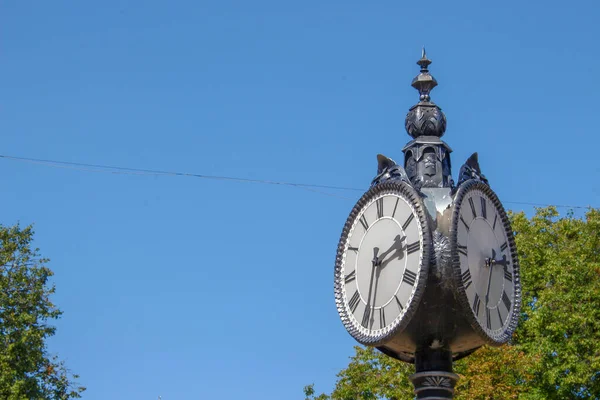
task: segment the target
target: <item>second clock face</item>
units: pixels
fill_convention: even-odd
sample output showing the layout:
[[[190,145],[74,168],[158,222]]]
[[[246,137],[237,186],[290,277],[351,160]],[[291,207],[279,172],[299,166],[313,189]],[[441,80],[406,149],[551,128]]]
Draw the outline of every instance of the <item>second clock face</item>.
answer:
[[[514,328],[514,316],[518,306],[520,288],[518,277],[518,265],[512,232],[506,215],[492,191],[485,184],[474,184],[467,190],[462,190],[456,197],[460,197],[454,217],[455,249],[458,263],[454,265],[460,269],[460,284],[473,316],[487,338],[494,342],[501,343],[506,341]]]
[[[374,193],[358,211],[351,216],[349,232],[342,239],[342,263],[336,269],[336,277],[341,289],[340,296],[343,303],[342,319],[347,318],[351,333],[359,341],[365,343],[382,339],[396,327],[402,319],[410,305],[420,280],[423,260],[423,228],[420,216],[410,199],[399,193],[392,191],[379,191],[382,193]]]

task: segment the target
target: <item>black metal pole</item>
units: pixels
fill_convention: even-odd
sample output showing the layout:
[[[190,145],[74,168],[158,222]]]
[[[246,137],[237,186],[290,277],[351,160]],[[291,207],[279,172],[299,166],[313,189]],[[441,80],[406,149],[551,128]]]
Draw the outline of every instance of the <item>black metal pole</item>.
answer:
[[[452,399],[454,394],[454,389],[459,377],[452,372],[452,352],[445,350],[440,350],[426,349],[415,354],[415,359],[416,373],[409,377],[413,384],[416,397],[417,400],[439,400]]]

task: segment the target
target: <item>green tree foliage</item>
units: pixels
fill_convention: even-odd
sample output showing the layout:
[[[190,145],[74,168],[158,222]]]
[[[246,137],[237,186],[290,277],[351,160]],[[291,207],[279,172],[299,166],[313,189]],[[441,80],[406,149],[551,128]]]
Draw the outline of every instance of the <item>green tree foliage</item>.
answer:
[[[56,289],[48,282],[53,273],[45,266],[48,260],[40,257],[37,249],[32,249],[33,231],[31,227],[22,229],[17,225],[12,227],[0,226],[0,398],[8,400],[63,400],[81,397],[84,387],[77,387],[74,381],[78,377],[69,373],[64,364],[55,356],[49,355],[46,346],[46,340],[55,333],[55,328],[47,323],[61,316],[61,312],[49,299]]]
[[[511,218],[520,257],[523,298],[521,322],[510,344],[499,348],[484,347],[468,357],[455,363],[455,372],[460,376],[455,395],[455,399],[522,399],[527,400],[600,399],[600,209],[589,209],[584,218],[574,218],[572,213],[560,219],[555,207],[540,208],[530,220],[524,213],[512,214]],[[414,371],[414,366],[392,360],[372,348],[356,347],[348,367],[341,371],[332,394],[317,395],[312,384],[303,388],[307,400],[326,400],[409,399],[414,397],[408,378]]]
[[[585,398],[590,399],[600,399],[600,209],[589,209],[583,220],[569,216],[558,219],[556,208],[539,209],[530,221],[522,214],[514,215],[513,222],[520,256],[524,294],[523,301],[524,311],[517,342],[526,353],[539,355],[540,361],[536,366],[534,377],[529,383],[540,398],[549,399]]]

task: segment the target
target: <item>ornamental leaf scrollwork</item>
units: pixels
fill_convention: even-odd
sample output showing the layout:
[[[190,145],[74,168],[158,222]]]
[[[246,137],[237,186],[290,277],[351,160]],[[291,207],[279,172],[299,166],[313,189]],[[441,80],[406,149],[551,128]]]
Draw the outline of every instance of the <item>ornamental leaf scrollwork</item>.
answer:
[[[429,376],[431,377],[427,377],[423,383],[423,386],[432,387],[451,387],[451,382],[449,378],[441,376]]]

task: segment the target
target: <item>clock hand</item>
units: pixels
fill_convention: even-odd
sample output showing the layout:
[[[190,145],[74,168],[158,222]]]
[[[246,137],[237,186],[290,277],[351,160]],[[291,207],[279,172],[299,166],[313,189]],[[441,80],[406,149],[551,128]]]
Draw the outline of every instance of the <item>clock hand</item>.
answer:
[[[492,256],[491,258],[487,258],[485,259],[485,263],[486,267],[492,267],[495,265],[501,265],[505,267],[506,269],[510,263],[511,262],[507,260],[506,255],[503,255],[502,260],[496,260],[496,254],[495,249],[492,249]]]
[[[485,266],[488,267],[492,267],[495,263],[495,256],[496,254],[495,249],[492,249],[492,256],[485,259]]]
[[[369,286],[368,298],[366,306],[365,311],[369,313],[367,316],[367,321],[365,321],[365,317],[363,313],[363,327],[365,322],[368,324],[368,319],[370,318],[371,310],[371,295],[373,287],[373,281],[375,273],[376,267],[378,266],[379,262],[377,255],[378,255],[379,249],[378,247],[374,247],[373,252],[374,250],[374,257],[372,260],[372,269]]]
[[[378,266],[379,260],[378,255],[379,249],[378,247],[374,247],[373,249],[374,255],[372,262],[374,268],[377,264]]]
[[[406,238],[405,236],[401,237],[400,235],[395,235],[397,236],[393,239],[394,241],[390,247],[389,249],[384,252],[383,252],[379,258],[383,259],[384,258],[391,252],[394,250],[400,249],[401,247],[401,241],[405,239]]]
[[[373,308],[376,304],[376,298],[378,287],[378,282],[380,274],[381,268],[376,267],[375,280],[375,285],[374,283],[375,289],[373,295],[373,302],[372,300]],[[374,321],[374,313],[370,313],[370,319],[369,323],[370,325],[370,329],[372,329]],[[380,329],[382,328],[381,326]]]
[[[379,257],[380,259],[379,264],[381,268],[385,267],[389,262],[395,258],[395,255],[384,261],[382,261],[387,255],[393,251],[398,254],[398,258],[402,257],[404,253],[402,247],[402,243],[406,238],[406,236],[397,235],[394,239],[393,243],[388,250],[387,250]]]
[[[381,270],[395,257],[391,257],[385,261],[382,261],[387,255],[393,251],[397,253],[399,252],[399,258],[404,254],[402,250],[402,241],[407,237],[402,237],[398,234],[394,239],[394,243],[390,246],[391,247],[379,256],[377,256],[377,252],[379,249],[375,247],[374,269],[376,269],[375,275],[374,292],[373,294],[372,303],[370,303],[371,298],[369,293],[369,302],[368,306],[373,305],[373,309],[376,304],[376,298],[378,290],[378,283]],[[368,322],[371,330],[373,327],[375,318],[374,313],[370,312],[370,319]]]
[[[494,260],[494,264],[499,265],[501,265],[505,267],[505,268],[509,266],[510,262],[509,260],[508,262],[506,255],[503,255],[503,256],[502,260]]]
[[[493,268],[493,264],[489,266],[489,272],[487,289],[485,299],[486,307],[488,306],[489,298],[489,294],[491,285],[491,281]]]
[[[494,265],[501,265],[504,267],[505,271],[511,262],[507,260],[506,254],[503,254],[502,260],[496,260],[496,253],[495,249],[492,249],[492,257],[485,259],[485,266],[489,268],[489,273],[487,290],[486,295],[486,308],[489,301],[489,293],[491,285],[491,279]]]

